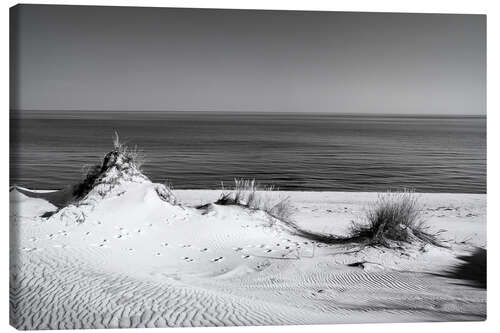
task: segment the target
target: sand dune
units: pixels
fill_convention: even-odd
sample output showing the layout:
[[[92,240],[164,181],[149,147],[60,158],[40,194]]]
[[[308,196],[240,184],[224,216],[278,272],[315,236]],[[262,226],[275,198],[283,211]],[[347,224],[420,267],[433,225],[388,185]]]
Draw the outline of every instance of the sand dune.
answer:
[[[344,246],[327,246],[291,235],[277,225],[271,226],[267,215],[239,207],[211,205],[205,212],[188,207],[200,198],[210,201],[217,193],[198,191],[178,191],[178,197],[186,203],[183,207],[172,205],[159,199],[151,182],[126,184],[122,189],[124,193],[111,195],[95,205],[64,209],[47,219],[39,217],[42,213],[56,209],[39,194],[31,198],[28,190],[11,190],[11,223],[17,232],[12,252],[11,319],[14,326],[21,329],[252,325],[362,322],[412,321],[481,320],[485,318],[486,294],[484,289],[467,286],[448,276],[436,276],[461,262],[456,256],[473,250],[474,243],[452,243],[451,250],[429,246],[425,249],[409,248],[402,251],[371,249],[355,252]],[[343,220],[348,220],[368,198],[362,194],[320,193],[297,193],[293,199],[298,209],[315,211],[319,215],[300,222],[312,228],[340,230],[346,227],[329,216],[343,214]],[[457,218],[454,210],[434,210],[432,221],[442,219],[444,225],[452,225],[463,232],[465,223],[473,224],[472,240],[483,240],[485,205],[476,205],[485,199],[477,195],[449,195],[465,204],[471,202],[470,209],[478,216]],[[83,212],[86,220],[77,224],[73,218]],[[314,208],[308,203],[300,200],[304,197],[316,200]],[[431,195],[425,195],[437,206]]]
[[[80,200],[72,201],[66,195],[72,191],[37,191],[14,187],[11,191],[11,322],[16,328],[25,329],[254,325],[415,321],[484,320],[486,315],[486,291],[482,286],[471,285],[463,275],[449,273],[464,263],[464,259],[478,247],[485,248],[485,195],[421,194],[426,218],[433,229],[448,229],[443,235],[449,247],[443,248],[425,244],[414,244],[397,249],[361,248],[355,244],[327,245],[294,235],[286,225],[263,212],[240,207],[211,204],[220,196],[220,191],[169,191],[165,186],[153,183],[134,169],[125,176],[112,166],[97,185]],[[364,206],[376,198],[375,193],[288,192],[296,212],[294,219],[304,229],[341,235],[347,232],[351,220],[361,216]]]

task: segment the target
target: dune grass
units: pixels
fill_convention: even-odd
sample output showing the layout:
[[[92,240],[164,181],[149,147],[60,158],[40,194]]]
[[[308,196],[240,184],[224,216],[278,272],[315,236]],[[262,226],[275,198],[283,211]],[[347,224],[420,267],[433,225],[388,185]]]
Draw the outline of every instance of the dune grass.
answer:
[[[138,171],[142,171],[142,167],[146,161],[144,153],[138,149],[135,145],[132,149],[124,143],[120,142],[119,134],[115,130],[115,134],[113,142],[114,150],[122,159],[122,165],[129,165],[135,167]]]
[[[144,154],[135,147],[131,149],[125,144],[121,142],[118,133],[115,132],[113,143],[113,149],[111,152],[107,153],[102,162],[84,167],[84,176],[81,182],[75,185],[73,189],[73,195],[76,200],[81,199],[90,192],[95,185],[101,181],[101,177],[112,167],[116,167],[117,171],[121,173],[128,171],[126,170],[134,169],[140,172],[145,161]],[[116,183],[112,179],[102,183],[107,183],[111,189]]]
[[[433,233],[429,231],[429,227],[425,223],[422,213],[422,208],[419,202],[418,197],[412,190],[405,190],[401,192],[389,192],[379,195],[378,200],[376,201],[367,208],[365,216],[362,221],[353,223],[349,234],[345,236],[307,230],[290,221],[287,223],[295,235],[303,237],[312,241],[327,244],[349,244],[355,246],[380,246],[390,248],[399,246],[405,243],[408,244],[416,241],[441,247],[446,247],[444,243],[440,241],[438,236],[442,231]]]
[[[255,210],[262,210],[272,217],[285,222],[291,221],[294,209],[289,197],[285,197],[280,194],[278,189],[273,186],[269,186],[261,187],[255,180],[241,179],[235,178],[234,181],[234,187],[228,192],[224,192],[215,203],[219,205],[240,205]]]
[[[437,237],[439,233],[431,233],[423,218],[422,209],[417,196],[413,190],[405,190],[401,192],[388,192],[379,196],[377,201],[368,207],[366,214],[364,223],[354,223],[351,228],[351,237],[358,239],[366,239],[370,245],[376,245],[390,247],[393,242],[411,243],[416,240],[435,245],[441,245]]]

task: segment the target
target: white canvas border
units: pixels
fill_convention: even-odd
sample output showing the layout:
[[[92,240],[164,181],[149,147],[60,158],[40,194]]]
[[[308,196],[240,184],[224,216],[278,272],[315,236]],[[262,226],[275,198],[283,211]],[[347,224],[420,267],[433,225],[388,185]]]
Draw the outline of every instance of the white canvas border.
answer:
[[[496,264],[499,246],[494,237],[500,233],[500,213],[495,209],[500,197],[500,177],[496,171],[500,169],[500,161],[497,146],[500,141],[500,133],[497,129],[498,125],[499,101],[498,97],[500,89],[499,78],[499,37],[500,14],[498,1],[486,1],[430,0],[410,1],[384,0],[330,1],[310,0],[306,1],[252,0],[205,0],[139,1],[111,0],[89,1],[54,0],[50,1],[30,1],[25,3],[93,5],[179,7],[263,9],[314,10],[391,12],[487,14],[488,36],[488,197],[488,316],[487,322],[471,323],[424,323],[331,325],[224,328],[224,332],[248,332],[257,328],[261,333],[279,332],[295,333],[313,330],[319,333],[335,330],[356,333],[368,330],[372,333],[382,332],[387,333],[404,331],[408,333],[425,331],[429,332],[442,332],[446,330],[456,332],[469,332],[474,330],[493,331],[500,321],[497,316],[500,312],[498,287],[495,283],[499,270]],[[9,102],[9,80],[8,76],[9,56],[9,15],[8,8],[18,3],[14,1],[5,1],[2,10],[2,69],[2,104],[0,142],[4,163],[1,163],[1,178],[0,189],[1,201],[4,220],[1,224],[1,278],[0,327],[9,332],[16,330],[8,325],[9,294],[8,289],[8,212],[9,136],[8,118]],[[222,328],[200,328],[206,332],[213,332]],[[135,329],[134,332],[147,333],[152,329]],[[182,328],[186,332],[200,329]]]

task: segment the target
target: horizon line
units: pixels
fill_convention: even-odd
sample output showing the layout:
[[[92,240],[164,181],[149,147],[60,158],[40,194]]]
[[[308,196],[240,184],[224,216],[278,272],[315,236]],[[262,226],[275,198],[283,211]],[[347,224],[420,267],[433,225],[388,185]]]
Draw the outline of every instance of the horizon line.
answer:
[[[375,113],[357,112],[353,113],[347,112],[317,111],[297,111],[269,110],[263,111],[241,110],[146,110],[142,109],[132,110],[104,109],[59,109],[55,110],[45,109],[9,109],[10,113],[15,112],[45,112],[49,113],[76,112],[81,112],[96,113],[100,112],[119,113],[184,113],[212,113],[245,114],[318,114],[327,115],[350,116],[391,116],[410,117],[414,116],[455,117],[487,117],[487,113],[483,114],[442,113],[407,113],[373,112]]]

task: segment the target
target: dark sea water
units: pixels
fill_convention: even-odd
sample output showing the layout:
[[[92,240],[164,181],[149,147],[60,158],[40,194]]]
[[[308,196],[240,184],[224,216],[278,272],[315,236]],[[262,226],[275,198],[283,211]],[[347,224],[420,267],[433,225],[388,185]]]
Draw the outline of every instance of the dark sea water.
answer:
[[[83,166],[99,162],[107,151],[111,151],[113,133],[117,129],[122,140],[133,146],[137,145],[146,155],[145,174],[157,182],[169,181],[176,189],[220,188],[221,181],[228,185],[236,177],[254,178],[265,184],[273,184],[284,190],[377,191],[407,187],[422,192],[445,192],[486,193],[486,117],[405,117],[383,116],[348,116],[312,114],[238,114],[216,113],[103,113],[72,113],[70,118],[57,113],[29,115],[20,119],[11,118],[11,183],[39,189],[56,189],[77,181],[83,176]]]

